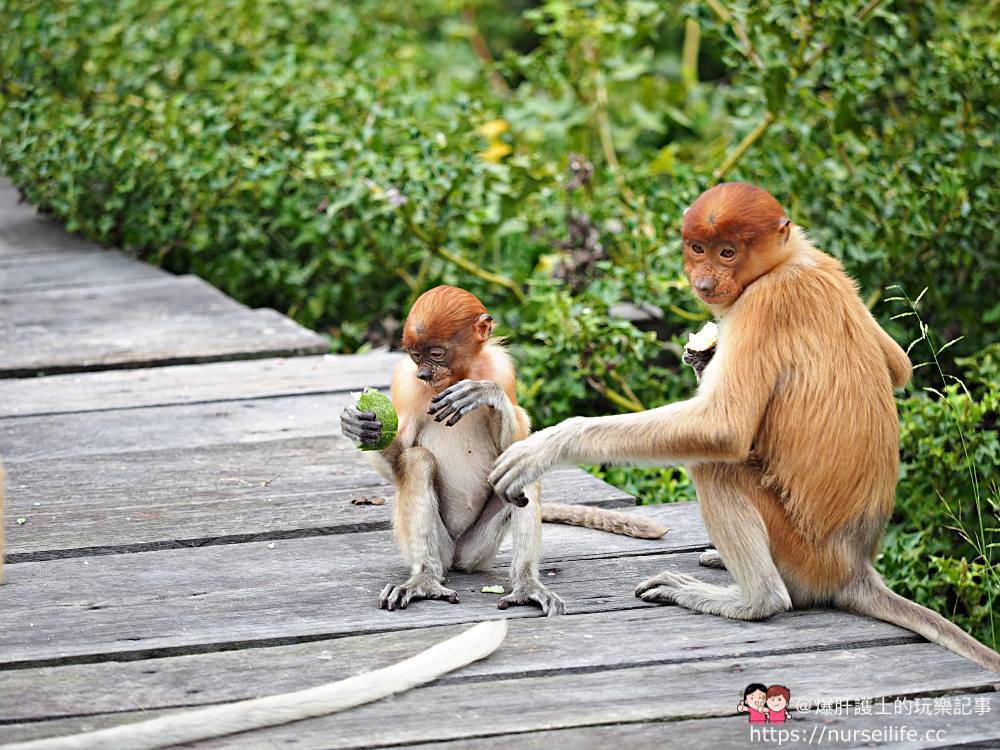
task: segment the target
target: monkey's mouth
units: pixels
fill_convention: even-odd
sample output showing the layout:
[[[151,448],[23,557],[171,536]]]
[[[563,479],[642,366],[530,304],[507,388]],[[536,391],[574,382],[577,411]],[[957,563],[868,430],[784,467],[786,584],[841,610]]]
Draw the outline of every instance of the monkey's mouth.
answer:
[[[730,296],[728,292],[715,292],[711,293],[703,292],[697,292],[698,296],[703,300],[710,303],[717,302],[727,298]]]

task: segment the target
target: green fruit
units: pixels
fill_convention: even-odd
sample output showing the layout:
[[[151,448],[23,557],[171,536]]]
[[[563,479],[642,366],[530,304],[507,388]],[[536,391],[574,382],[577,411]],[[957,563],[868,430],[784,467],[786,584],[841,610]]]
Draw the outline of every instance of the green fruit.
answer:
[[[388,447],[394,439],[398,431],[398,416],[390,399],[375,389],[366,387],[357,402],[358,411],[373,412],[381,423],[382,427],[380,440],[374,445],[360,444],[360,449],[365,451],[374,450],[382,450]]]

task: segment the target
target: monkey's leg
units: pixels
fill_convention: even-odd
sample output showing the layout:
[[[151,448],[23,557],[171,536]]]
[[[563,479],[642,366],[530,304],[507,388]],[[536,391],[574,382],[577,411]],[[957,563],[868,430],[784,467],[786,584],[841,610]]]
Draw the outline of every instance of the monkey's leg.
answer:
[[[511,519],[512,559],[510,570],[512,589],[511,593],[501,598],[498,604],[500,609],[506,609],[511,605],[538,604],[546,616],[565,614],[565,604],[559,596],[552,592],[540,581],[539,574],[542,529],[540,496],[541,492],[540,483],[536,482],[524,490],[528,502],[527,506],[513,509]]]
[[[704,583],[691,576],[666,571],[643,582],[636,589],[636,595],[646,601],[677,604],[692,610],[738,619],[751,620],[761,619],[792,608],[791,598],[770,554],[767,529],[753,502],[753,493],[764,491],[751,470],[739,465],[725,464],[703,464],[692,468],[704,523],[725,565],[737,581],[737,585],[726,587]]]
[[[452,603],[459,603],[457,592],[441,585],[445,572],[452,566],[453,542],[440,516],[439,501],[434,482],[436,463],[432,453],[423,447],[413,447],[401,452],[398,460],[397,489],[393,521],[394,532],[405,560],[410,567],[410,577],[400,585],[387,584],[379,597],[379,607],[385,609],[405,609],[410,602],[417,599],[446,599]]]
[[[485,570],[493,563],[498,549],[510,526],[512,506],[493,492],[477,519],[455,542],[452,569],[469,572]]]

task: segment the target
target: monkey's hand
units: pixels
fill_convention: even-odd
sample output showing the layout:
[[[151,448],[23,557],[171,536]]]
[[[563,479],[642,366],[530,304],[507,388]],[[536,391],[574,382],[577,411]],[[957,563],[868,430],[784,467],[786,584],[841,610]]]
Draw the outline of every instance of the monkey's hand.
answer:
[[[491,381],[478,381],[466,379],[451,386],[432,398],[428,414],[433,415],[436,422],[440,422],[450,417],[445,426],[453,426],[466,414],[481,407],[499,408],[506,397],[500,385]]]
[[[446,600],[453,604],[459,603],[459,598],[456,591],[445,587],[432,576],[425,574],[419,574],[410,577],[407,581],[400,585],[387,584],[381,592],[379,600],[379,607],[391,611],[397,609],[406,609],[410,602],[419,599],[437,599]]]
[[[348,405],[341,414],[341,425],[342,433],[355,444],[376,445],[381,437],[382,425],[373,412],[360,411],[353,405]]]
[[[511,445],[497,458],[488,480],[496,492],[504,499],[520,507],[528,505],[523,491],[561,460],[560,446],[565,442],[567,433],[572,427],[573,417],[555,426],[545,429]]]
[[[685,348],[682,358],[684,362],[692,367],[696,375],[697,380],[700,384],[705,369],[715,354],[716,348],[717,347],[713,346],[705,350],[694,350]]]
[[[543,585],[540,581],[534,580],[515,582],[512,592],[499,600],[498,609],[505,610],[511,605],[535,605],[540,606],[544,615],[549,616],[561,615],[565,613],[565,605],[562,599]]]

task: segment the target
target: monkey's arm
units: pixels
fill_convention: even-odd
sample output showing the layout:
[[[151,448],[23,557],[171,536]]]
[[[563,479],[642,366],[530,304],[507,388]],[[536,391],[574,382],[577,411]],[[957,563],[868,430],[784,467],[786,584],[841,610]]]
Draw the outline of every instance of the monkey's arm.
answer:
[[[693,398],[640,413],[590,418],[574,417],[514,444],[499,457],[490,476],[490,482],[503,498],[516,498],[525,487],[554,466],[563,464],[644,462],[656,464],[676,464],[704,461],[739,461],[746,458],[777,379],[779,364],[771,347],[752,348],[755,339],[751,338],[727,351],[720,348],[706,370],[701,392]]]

